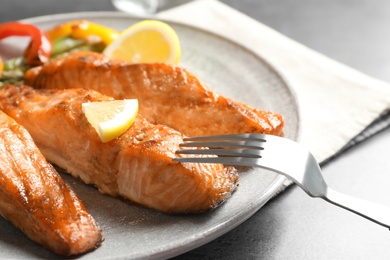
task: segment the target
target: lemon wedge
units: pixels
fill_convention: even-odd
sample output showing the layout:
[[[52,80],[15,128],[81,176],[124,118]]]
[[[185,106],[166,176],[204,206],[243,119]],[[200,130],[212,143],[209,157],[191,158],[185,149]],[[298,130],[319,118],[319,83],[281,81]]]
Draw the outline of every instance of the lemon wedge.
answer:
[[[102,142],[108,142],[116,138],[128,130],[131,125],[133,124],[138,113],[138,99],[129,99],[127,100],[121,100],[98,102],[90,102],[82,104],[82,110],[90,124],[94,127],[98,134]]]
[[[103,53],[111,58],[123,60],[132,63],[156,63],[160,62],[163,63],[176,64],[180,61],[181,49],[179,39],[175,31],[167,24],[163,22],[155,20],[144,20],[133,25],[121,32],[118,38],[115,40],[104,49]]]

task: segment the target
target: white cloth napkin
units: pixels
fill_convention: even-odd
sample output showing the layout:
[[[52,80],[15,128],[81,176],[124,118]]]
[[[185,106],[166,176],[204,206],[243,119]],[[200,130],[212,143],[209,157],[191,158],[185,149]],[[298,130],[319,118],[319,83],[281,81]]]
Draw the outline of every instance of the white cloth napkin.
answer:
[[[390,124],[390,116],[384,116],[390,106],[390,85],[370,77],[324,56],[292,40],[272,29],[228,6],[215,0],[197,0],[170,10],[160,13],[159,17],[192,25],[214,32],[232,40],[250,49],[265,59],[277,69],[287,80],[296,91],[300,102],[303,121],[303,133],[304,144],[313,154],[319,162],[324,162],[342,151],[347,147],[361,141],[384,128]]]

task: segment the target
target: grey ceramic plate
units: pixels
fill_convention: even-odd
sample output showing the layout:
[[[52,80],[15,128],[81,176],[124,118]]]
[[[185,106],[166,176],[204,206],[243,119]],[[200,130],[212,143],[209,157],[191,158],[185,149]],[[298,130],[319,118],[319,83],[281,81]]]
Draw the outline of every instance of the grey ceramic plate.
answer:
[[[102,228],[105,240],[100,248],[79,257],[83,259],[108,259],[167,258],[183,253],[206,243],[229,231],[247,219],[264,205],[282,185],[284,178],[268,171],[257,169],[253,169],[240,172],[240,186],[230,199],[212,212],[190,215],[169,215],[150,210],[113,198],[99,194],[95,188],[86,185],[63,173],[64,178],[73,188]],[[299,140],[301,128],[298,104],[294,93],[278,73],[265,61],[248,50],[224,38],[208,32],[180,24],[167,22],[176,30],[181,40],[182,48],[181,66],[191,71],[217,91],[225,95],[247,103],[258,108],[275,111],[285,116],[286,125],[285,129],[286,137],[295,140]],[[30,240],[8,222],[0,217],[0,258],[52,258],[56,256]],[[82,18],[101,23],[120,30],[125,28],[139,20],[122,14],[109,12],[110,13],[74,13],[41,17],[25,20],[44,29],[69,20]]]

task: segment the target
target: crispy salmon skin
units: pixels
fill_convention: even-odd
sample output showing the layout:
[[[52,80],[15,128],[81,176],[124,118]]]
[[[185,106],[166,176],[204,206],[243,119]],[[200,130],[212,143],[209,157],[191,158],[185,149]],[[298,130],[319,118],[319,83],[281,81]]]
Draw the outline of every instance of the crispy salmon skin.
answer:
[[[29,238],[51,250],[57,254],[66,256],[84,253],[98,247],[102,240],[101,230],[75,194],[65,183],[53,167],[49,164],[35,145],[31,137],[27,131],[4,113],[0,111],[0,214],[24,232]]]
[[[130,64],[110,59],[100,53],[86,52],[76,52],[64,58],[56,60],[44,66],[31,69],[25,74],[25,83],[36,88],[58,89],[71,88],[89,88],[117,99],[136,98],[141,102],[140,114],[152,123],[167,125],[189,136],[221,134],[246,133],[262,133],[282,136],[284,124],[283,117],[276,113],[257,109],[218,94],[210,89],[195,76],[186,70],[182,68],[165,64]]]
[[[174,162],[172,158],[177,156],[175,152],[183,141],[183,136],[180,132],[163,125],[155,125],[150,123],[139,114],[135,122],[124,134],[110,142],[102,143],[96,132],[83,114],[81,107],[83,102],[105,101],[113,99],[92,90],[83,89],[49,90],[39,90],[24,86],[10,86],[0,89],[0,109],[12,117],[29,131],[35,142],[47,159],[87,183],[95,185],[102,193],[125,198],[142,205],[165,212],[175,213],[198,212],[206,211],[216,206],[229,197],[236,187],[237,174],[235,169],[218,164],[203,164],[181,163]]]

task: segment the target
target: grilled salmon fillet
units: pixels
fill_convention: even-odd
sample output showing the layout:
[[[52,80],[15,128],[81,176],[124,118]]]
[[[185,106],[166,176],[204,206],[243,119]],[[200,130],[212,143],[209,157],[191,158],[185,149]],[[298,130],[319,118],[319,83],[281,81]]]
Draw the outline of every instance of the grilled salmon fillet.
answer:
[[[43,89],[39,90],[24,86],[9,86],[0,89],[0,109],[12,117],[29,131],[35,142],[47,159],[65,170],[74,176],[80,178],[86,183],[95,185],[100,192],[114,196],[119,196],[145,206],[165,212],[175,213],[198,212],[206,211],[228,198],[235,189],[237,180],[236,170],[232,167],[225,167],[220,164],[203,164],[181,163],[174,162],[171,158],[179,156],[175,154],[183,140],[183,136],[180,132],[163,125],[155,125],[150,123],[139,114],[135,122],[124,134],[110,142],[102,143],[98,135],[84,115],[81,108],[83,102],[105,101],[114,99],[92,90],[82,89],[50,90]]]
[[[90,52],[76,52],[66,57],[52,62],[44,66],[31,69],[25,74],[25,84],[38,88],[56,89],[73,88],[89,88],[117,99],[136,98],[141,102],[140,114],[152,123],[167,125],[189,136],[221,134],[246,133],[262,133],[282,136],[284,123],[282,116],[276,113],[256,109],[244,104],[222,96],[211,90],[196,77],[185,69],[165,64],[130,64],[120,61],[112,60],[101,54]]]
[[[52,165],[48,163],[36,146],[26,129],[4,113],[0,111],[0,214],[20,229],[31,239],[58,254],[67,256],[84,253],[98,247],[102,240],[101,230],[72,190],[63,181]]]

